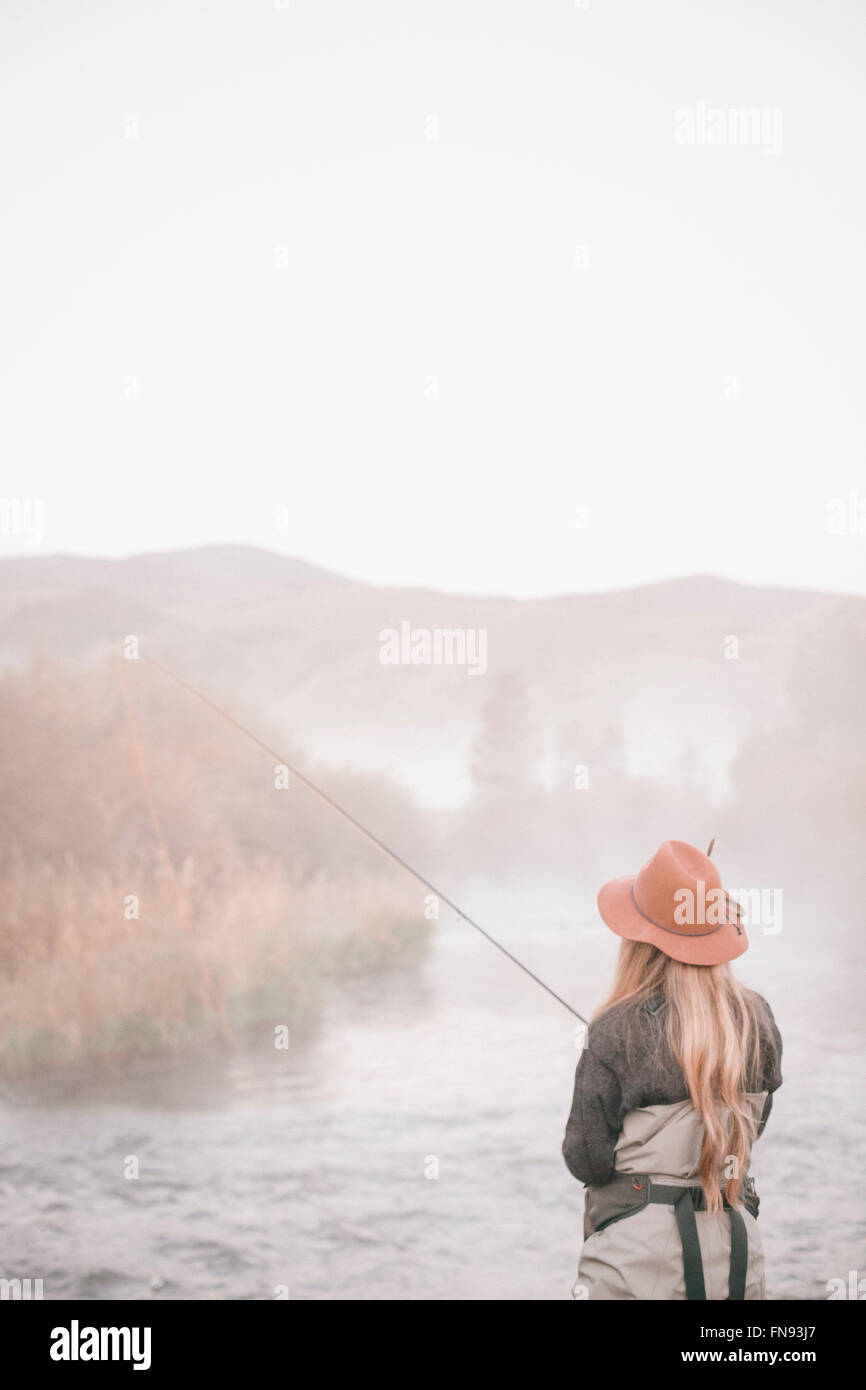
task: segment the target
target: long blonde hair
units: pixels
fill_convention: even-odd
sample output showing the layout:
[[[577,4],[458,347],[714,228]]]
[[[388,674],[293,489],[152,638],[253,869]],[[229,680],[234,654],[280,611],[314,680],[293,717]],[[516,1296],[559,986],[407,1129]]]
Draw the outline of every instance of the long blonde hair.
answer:
[[[624,1001],[638,1002],[661,993],[667,1002],[666,1029],[668,1043],[684,1074],[691,1100],[704,1126],[699,1171],[708,1210],[721,1210],[722,1200],[719,1179],[724,1168],[726,1174],[725,1197],[736,1206],[756,1129],[752,1117],[744,1108],[744,1095],[749,1089],[749,1077],[760,1073],[759,998],[735,979],[728,965],[698,966],[677,962],[650,944],[622,939],[612,992],[593,1017]]]

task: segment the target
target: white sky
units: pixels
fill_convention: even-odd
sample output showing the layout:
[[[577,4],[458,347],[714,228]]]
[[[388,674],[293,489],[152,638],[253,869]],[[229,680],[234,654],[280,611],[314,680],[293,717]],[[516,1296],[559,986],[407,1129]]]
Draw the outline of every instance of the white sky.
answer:
[[[2,100],[2,498],[42,500],[42,535],[0,535],[1,553],[123,554],[223,542],[262,544],[367,580],[519,595],[620,587],[677,574],[711,572],[757,581],[866,592],[865,535],[827,532],[827,503],[854,494],[866,504],[864,369],[866,8],[857,3],[656,3],[556,0],[384,4],[223,0],[5,4],[0,29]],[[674,112],[700,104],[781,112],[782,148],[678,144]],[[588,507],[589,527],[575,529],[577,506]]]

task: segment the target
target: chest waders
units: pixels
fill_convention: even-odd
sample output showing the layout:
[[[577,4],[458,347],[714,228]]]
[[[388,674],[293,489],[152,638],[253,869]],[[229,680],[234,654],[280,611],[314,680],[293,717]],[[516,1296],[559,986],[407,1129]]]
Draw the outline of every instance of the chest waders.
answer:
[[[690,1301],[706,1301],[706,1294],[702,1260],[695,1213],[707,1209],[702,1185],[677,1185],[664,1183],[648,1175],[627,1173],[617,1175],[603,1187],[587,1189],[584,1222],[584,1238],[642,1210],[649,1204],[673,1205],[682,1249],[686,1298]],[[728,1301],[744,1301],[748,1262],[748,1242],[746,1226],[741,1213],[723,1197],[723,1207],[729,1213],[731,1238]],[[741,1190],[742,1204],[754,1218],[758,1216],[759,1201],[752,1177],[746,1177]]]

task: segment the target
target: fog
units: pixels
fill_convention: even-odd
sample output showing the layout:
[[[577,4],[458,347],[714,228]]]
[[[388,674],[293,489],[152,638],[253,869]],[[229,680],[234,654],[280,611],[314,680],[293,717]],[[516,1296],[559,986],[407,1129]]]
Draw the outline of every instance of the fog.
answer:
[[[864,909],[866,512],[863,490],[863,15],[854,6],[553,3],[313,3],[60,6],[7,6],[0,22],[4,127],[1,387],[5,449],[0,516],[0,867],[0,1079],[3,1278],[42,1279],[46,1299],[567,1299],[581,1244],[581,1193],[559,1156],[580,1039],[575,1018],[464,920],[473,918],[586,1017],[607,993],[617,946],[595,909],[602,882],[637,870],[663,839],[710,844],[725,884],[742,898],[751,948],[735,971],[770,1000],[784,1039],[784,1083],[755,1156],[771,1298],[819,1300],[862,1259]]]

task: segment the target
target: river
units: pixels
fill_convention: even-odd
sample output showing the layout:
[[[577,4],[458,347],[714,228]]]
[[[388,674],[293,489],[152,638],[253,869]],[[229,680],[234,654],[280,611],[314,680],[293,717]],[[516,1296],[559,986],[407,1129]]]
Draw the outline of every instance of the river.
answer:
[[[569,1299],[581,1242],[581,1189],[563,1166],[560,1149],[578,1051],[571,1017],[465,925],[445,923],[421,971],[381,974],[333,994],[315,1035],[276,1051],[270,1030],[229,1054],[220,1048],[194,1059],[3,1090],[1,1159],[2,1277],[42,1278],[45,1299]],[[754,1157],[770,1298],[827,1298],[827,1280],[866,1274],[864,1058],[862,1015],[849,971],[758,941],[751,968],[738,961],[742,978],[769,996],[785,1038],[784,1083]],[[500,924],[506,943],[585,1014],[595,1006],[610,971],[613,949],[605,929],[548,919],[542,925]]]

